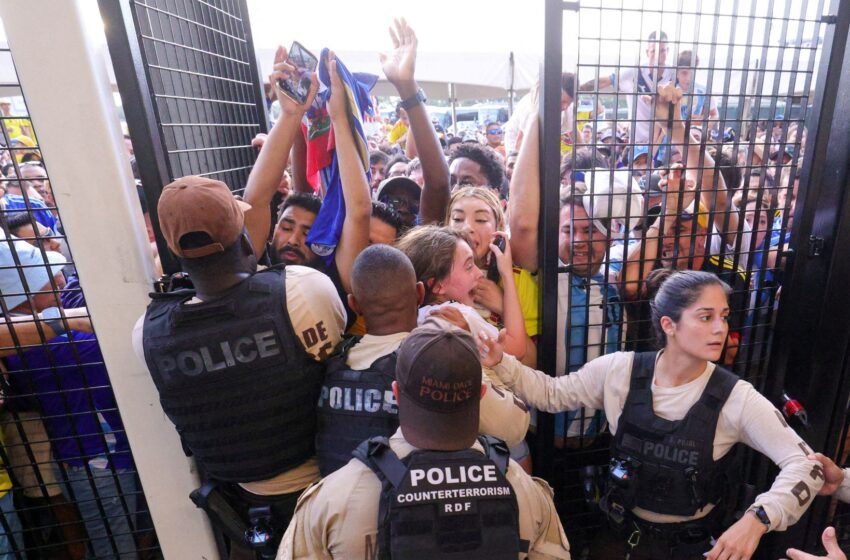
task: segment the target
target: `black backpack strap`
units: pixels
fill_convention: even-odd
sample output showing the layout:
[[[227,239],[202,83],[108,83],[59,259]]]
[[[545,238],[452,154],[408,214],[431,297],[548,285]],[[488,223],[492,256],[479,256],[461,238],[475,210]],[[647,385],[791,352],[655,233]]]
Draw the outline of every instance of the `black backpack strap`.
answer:
[[[334,358],[338,357],[344,360],[347,359],[347,356],[350,351],[363,337],[359,335],[354,335],[350,336],[344,336],[331,353],[330,358]]]
[[[387,482],[394,488],[398,488],[404,478],[407,468],[390,447],[387,437],[375,437],[361,443],[353,452],[353,456],[368,466],[378,477],[383,482]]]
[[[503,475],[507,475],[510,457],[510,449],[504,441],[491,436],[481,435],[478,439],[484,450],[485,455],[496,464],[499,470]]]
[[[709,379],[700,398],[694,406],[692,413],[701,421],[709,425],[715,423],[723,406],[728,399],[739,378],[733,373],[723,368],[716,366]]]
[[[651,409],[652,399],[651,386],[656,362],[657,352],[634,352],[629,391],[624,408],[631,404],[649,405]]]
[[[386,560],[390,559],[391,542],[389,512],[389,500],[390,490],[399,486],[406,472],[406,468],[399,458],[390,448],[388,438],[380,436],[362,442],[351,454],[372,470],[381,482],[382,486],[382,494],[379,503],[379,509],[377,522],[378,532],[378,560]]]

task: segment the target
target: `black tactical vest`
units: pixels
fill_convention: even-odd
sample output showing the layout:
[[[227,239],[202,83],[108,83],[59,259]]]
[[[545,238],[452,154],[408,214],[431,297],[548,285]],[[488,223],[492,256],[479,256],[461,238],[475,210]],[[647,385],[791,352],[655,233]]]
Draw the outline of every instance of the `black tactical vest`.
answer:
[[[286,308],[285,273],[281,268],[257,273],[214,301],[183,305],[194,296],[194,291],[184,290],[166,294],[153,294],[144,321],[144,349],[146,362],[159,393],[162,407],[175,426],[185,446],[210,478],[231,482],[248,482],[270,478],[301,464],[313,455],[316,424],[315,405],[321,383],[323,367],[305,352],[293,330]]]
[[[708,503],[717,503],[725,490],[733,455],[731,451],[716,463],[712,456],[717,422],[722,408],[738,380],[734,374],[720,367],[716,367],[699,399],[681,420],[671,421],[656,416],[653,412],[651,387],[656,359],[656,352],[642,352],[634,355],[629,392],[612,443],[612,467],[609,482],[610,500],[628,510],[637,507],[660,514],[691,516]]]
[[[325,378],[318,401],[318,428],[316,438],[316,449],[321,475],[327,476],[348,463],[355,448],[367,439],[378,436],[390,437],[399,427],[397,404],[392,391],[392,382],[395,378],[396,352],[380,357],[366,370],[354,370],[345,365],[349,351],[362,337],[353,337],[344,341],[327,363]]]
[[[354,451],[354,455],[371,469],[383,483],[378,522],[378,558],[397,560],[432,558],[474,560],[515,560],[521,550],[527,553],[528,543],[519,540],[518,508],[515,493],[505,476],[509,458],[508,447],[498,439],[483,436],[478,438],[485,450],[485,455],[473,449],[455,452],[415,451],[402,460],[391,450],[387,438],[374,438],[364,442]]]

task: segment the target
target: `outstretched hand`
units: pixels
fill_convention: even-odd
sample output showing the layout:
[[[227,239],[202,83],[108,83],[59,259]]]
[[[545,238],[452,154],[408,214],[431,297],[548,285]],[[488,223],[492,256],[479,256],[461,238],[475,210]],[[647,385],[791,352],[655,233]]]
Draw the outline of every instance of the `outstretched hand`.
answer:
[[[284,94],[277,85],[279,80],[283,80],[290,79],[296,71],[295,67],[288,63],[288,52],[285,47],[279,46],[275,54],[273,71],[269,76],[269,82],[276,91],[282,114],[299,116],[304,114],[313,102],[318,90],[318,79],[316,73],[312,72],[310,77],[311,81],[311,85],[306,99],[303,104],[299,104]]]
[[[394,27],[390,27],[389,31],[393,44],[393,50],[388,53],[379,53],[379,58],[384,73],[388,81],[397,87],[408,83],[412,83],[414,79],[417,48],[417,39],[413,30],[407,23],[405,18],[394,20]],[[416,92],[409,93],[399,91],[402,97]]]
[[[787,550],[786,553],[791,560],[847,560],[846,556],[841,549],[837,541],[835,530],[833,527],[827,527],[822,534],[822,542],[827,553],[827,556],[815,556],[793,548]]]
[[[844,471],[839,467],[828,457],[820,453],[809,454],[808,459],[820,462],[823,467],[825,482],[818,494],[826,496],[834,494],[838,490],[844,479]]]
[[[478,338],[477,343],[482,366],[493,368],[502,361],[504,350],[503,346],[506,336],[506,329],[501,329],[496,339],[486,334],[483,330],[478,333]]]

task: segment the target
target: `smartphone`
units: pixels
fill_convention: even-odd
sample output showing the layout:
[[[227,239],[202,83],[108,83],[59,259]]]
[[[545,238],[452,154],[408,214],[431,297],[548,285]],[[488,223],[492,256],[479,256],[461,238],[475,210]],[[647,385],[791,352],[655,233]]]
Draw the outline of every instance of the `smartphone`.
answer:
[[[487,278],[493,282],[498,283],[500,279],[500,275],[498,270],[498,266],[495,254],[491,252],[487,272]],[[506,244],[504,237],[498,236],[494,241],[494,245],[504,252]]]
[[[318,65],[318,58],[296,41],[294,41],[289,49],[287,62],[295,68],[294,72],[289,79],[285,79],[278,80],[278,87],[282,93],[300,105],[303,105],[307,99],[311,85],[311,73],[315,71]]]

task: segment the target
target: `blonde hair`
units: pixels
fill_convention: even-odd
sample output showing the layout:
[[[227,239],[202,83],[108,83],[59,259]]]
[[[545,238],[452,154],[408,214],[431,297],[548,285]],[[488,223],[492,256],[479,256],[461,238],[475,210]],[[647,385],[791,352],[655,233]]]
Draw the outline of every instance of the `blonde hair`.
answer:
[[[499,200],[488,187],[468,186],[455,190],[452,194],[449,202],[444,220],[446,225],[450,224],[450,219],[453,206],[459,200],[463,198],[476,198],[486,203],[493,213],[497,231],[504,231],[506,221],[503,209]]]

